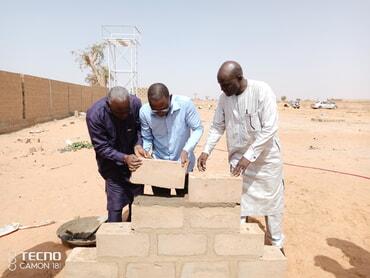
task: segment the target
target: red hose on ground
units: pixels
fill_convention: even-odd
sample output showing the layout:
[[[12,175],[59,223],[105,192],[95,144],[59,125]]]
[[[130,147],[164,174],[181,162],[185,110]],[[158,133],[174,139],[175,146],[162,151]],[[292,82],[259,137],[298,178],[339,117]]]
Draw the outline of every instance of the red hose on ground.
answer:
[[[366,179],[370,179],[370,177],[363,176],[355,174],[349,173],[333,170],[321,168],[308,166],[299,165],[295,164],[287,163],[282,163],[285,165],[297,167],[313,169],[318,170],[329,172],[341,174],[346,175],[362,178]]]
[[[329,172],[346,175],[362,178],[366,179],[370,179],[370,177],[368,177],[360,175],[349,173],[333,170],[321,168],[308,166],[301,165],[289,163],[283,163],[284,165],[297,167],[318,170]],[[217,149],[215,148],[214,150],[225,152],[228,152],[225,150],[221,149]],[[200,147],[202,146],[197,146]]]

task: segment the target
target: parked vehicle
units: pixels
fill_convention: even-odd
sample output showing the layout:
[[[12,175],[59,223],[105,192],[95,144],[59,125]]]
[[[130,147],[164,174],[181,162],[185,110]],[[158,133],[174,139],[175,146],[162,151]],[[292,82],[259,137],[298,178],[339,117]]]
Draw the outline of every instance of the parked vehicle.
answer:
[[[289,100],[289,105],[291,106],[295,109],[299,109],[300,107],[300,101],[298,100],[291,100],[290,102]]]
[[[328,101],[318,101],[318,102],[311,104],[311,108],[316,109],[322,109],[320,108],[329,109],[336,109],[339,107],[336,104],[336,103]]]

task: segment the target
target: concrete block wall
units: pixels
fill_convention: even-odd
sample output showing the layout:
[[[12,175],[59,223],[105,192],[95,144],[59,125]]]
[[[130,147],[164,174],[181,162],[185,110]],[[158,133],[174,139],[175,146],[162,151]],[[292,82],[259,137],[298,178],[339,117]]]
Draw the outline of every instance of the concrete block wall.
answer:
[[[132,223],[104,223],[99,229],[96,235],[97,245],[88,252],[82,248],[75,248],[65,263],[64,273],[66,278],[83,277],[114,277],[137,278],[157,277],[176,278],[201,277],[240,278],[285,277],[286,269],[286,259],[277,247],[271,246],[264,246],[264,233],[256,223],[240,223],[240,205],[236,202],[214,202],[210,199],[205,202],[193,202],[189,199],[200,199],[190,194],[198,194],[202,191],[190,190],[194,186],[205,186],[212,190],[205,176],[197,177],[192,176],[189,182],[189,195],[184,198],[164,198],[146,195],[136,197],[132,207]],[[222,190],[225,196],[231,196],[230,191],[236,190],[229,183],[233,184],[235,180],[228,180],[223,177],[224,186],[214,185],[217,190]],[[112,276],[101,276],[102,269]],[[211,194],[217,201],[220,196]],[[91,268],[99,270],[92,273]]]

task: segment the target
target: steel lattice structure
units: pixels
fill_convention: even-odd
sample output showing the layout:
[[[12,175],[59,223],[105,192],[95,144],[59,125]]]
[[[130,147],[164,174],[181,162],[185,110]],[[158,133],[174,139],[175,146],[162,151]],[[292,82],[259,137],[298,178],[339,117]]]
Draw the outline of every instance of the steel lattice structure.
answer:
[[[138,91],[138,64],[137,60],[138,52],[138,47],[140,44],[141,32],[134,26],[112,25],[102,25],[102,35],[108,47],[108,66],[109,74],[108,87],[111,88],[115,86],[122,86],[128,89],[131,94],[137,95]]]

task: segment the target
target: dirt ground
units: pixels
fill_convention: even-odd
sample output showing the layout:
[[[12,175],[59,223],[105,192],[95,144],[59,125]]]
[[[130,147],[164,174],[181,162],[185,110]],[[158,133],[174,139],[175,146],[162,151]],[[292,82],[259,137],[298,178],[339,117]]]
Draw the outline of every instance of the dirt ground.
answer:
[[[370,277],[370,101],[337,100],[338,110],[314,110],[309,107],[310,101],[304,101],[300,109],[285,107],[283,103],[279,103],[280,135],[283,150],[286,196],[283,228],[286,239],[285,250],[288,260],[287,278],[322,277],[350,278],[355,277]],[[61,224],[77,217],[101,215],[106,213],[105,206],[104,180],[98,174],[93,149],[84,148],[77,151],[63,152],[59,151],[66,147],[66,139],[74,142],[89,141],[84,115],[82,115],[37,125],[14,133],[0,135],[0,227],[17,221],[24,226],[40,224],[48,220],[57,221],[53,224],[34,228],[19,230],[0,238],[0,274],[4,277],[64,277],[62,269],[65,260],[72,250],[63,245],[55,232]],[[217,173],[228,171],[226,146],[224,136],[208,160],[207,171]],[[216,101],[196,101],[205,129],[205,134],[196,149],[196,157],[200,155],[213,115]],[[48,265],[31,265],[23,264],[23,269],[19,269],[22,261],[21,251],[33,256],[47,252],[62,256]],[[263,217],[253,217],[252,221],[259,222],[264,229]],[[14,265],[19,267],[14,271],[8,270]]]

